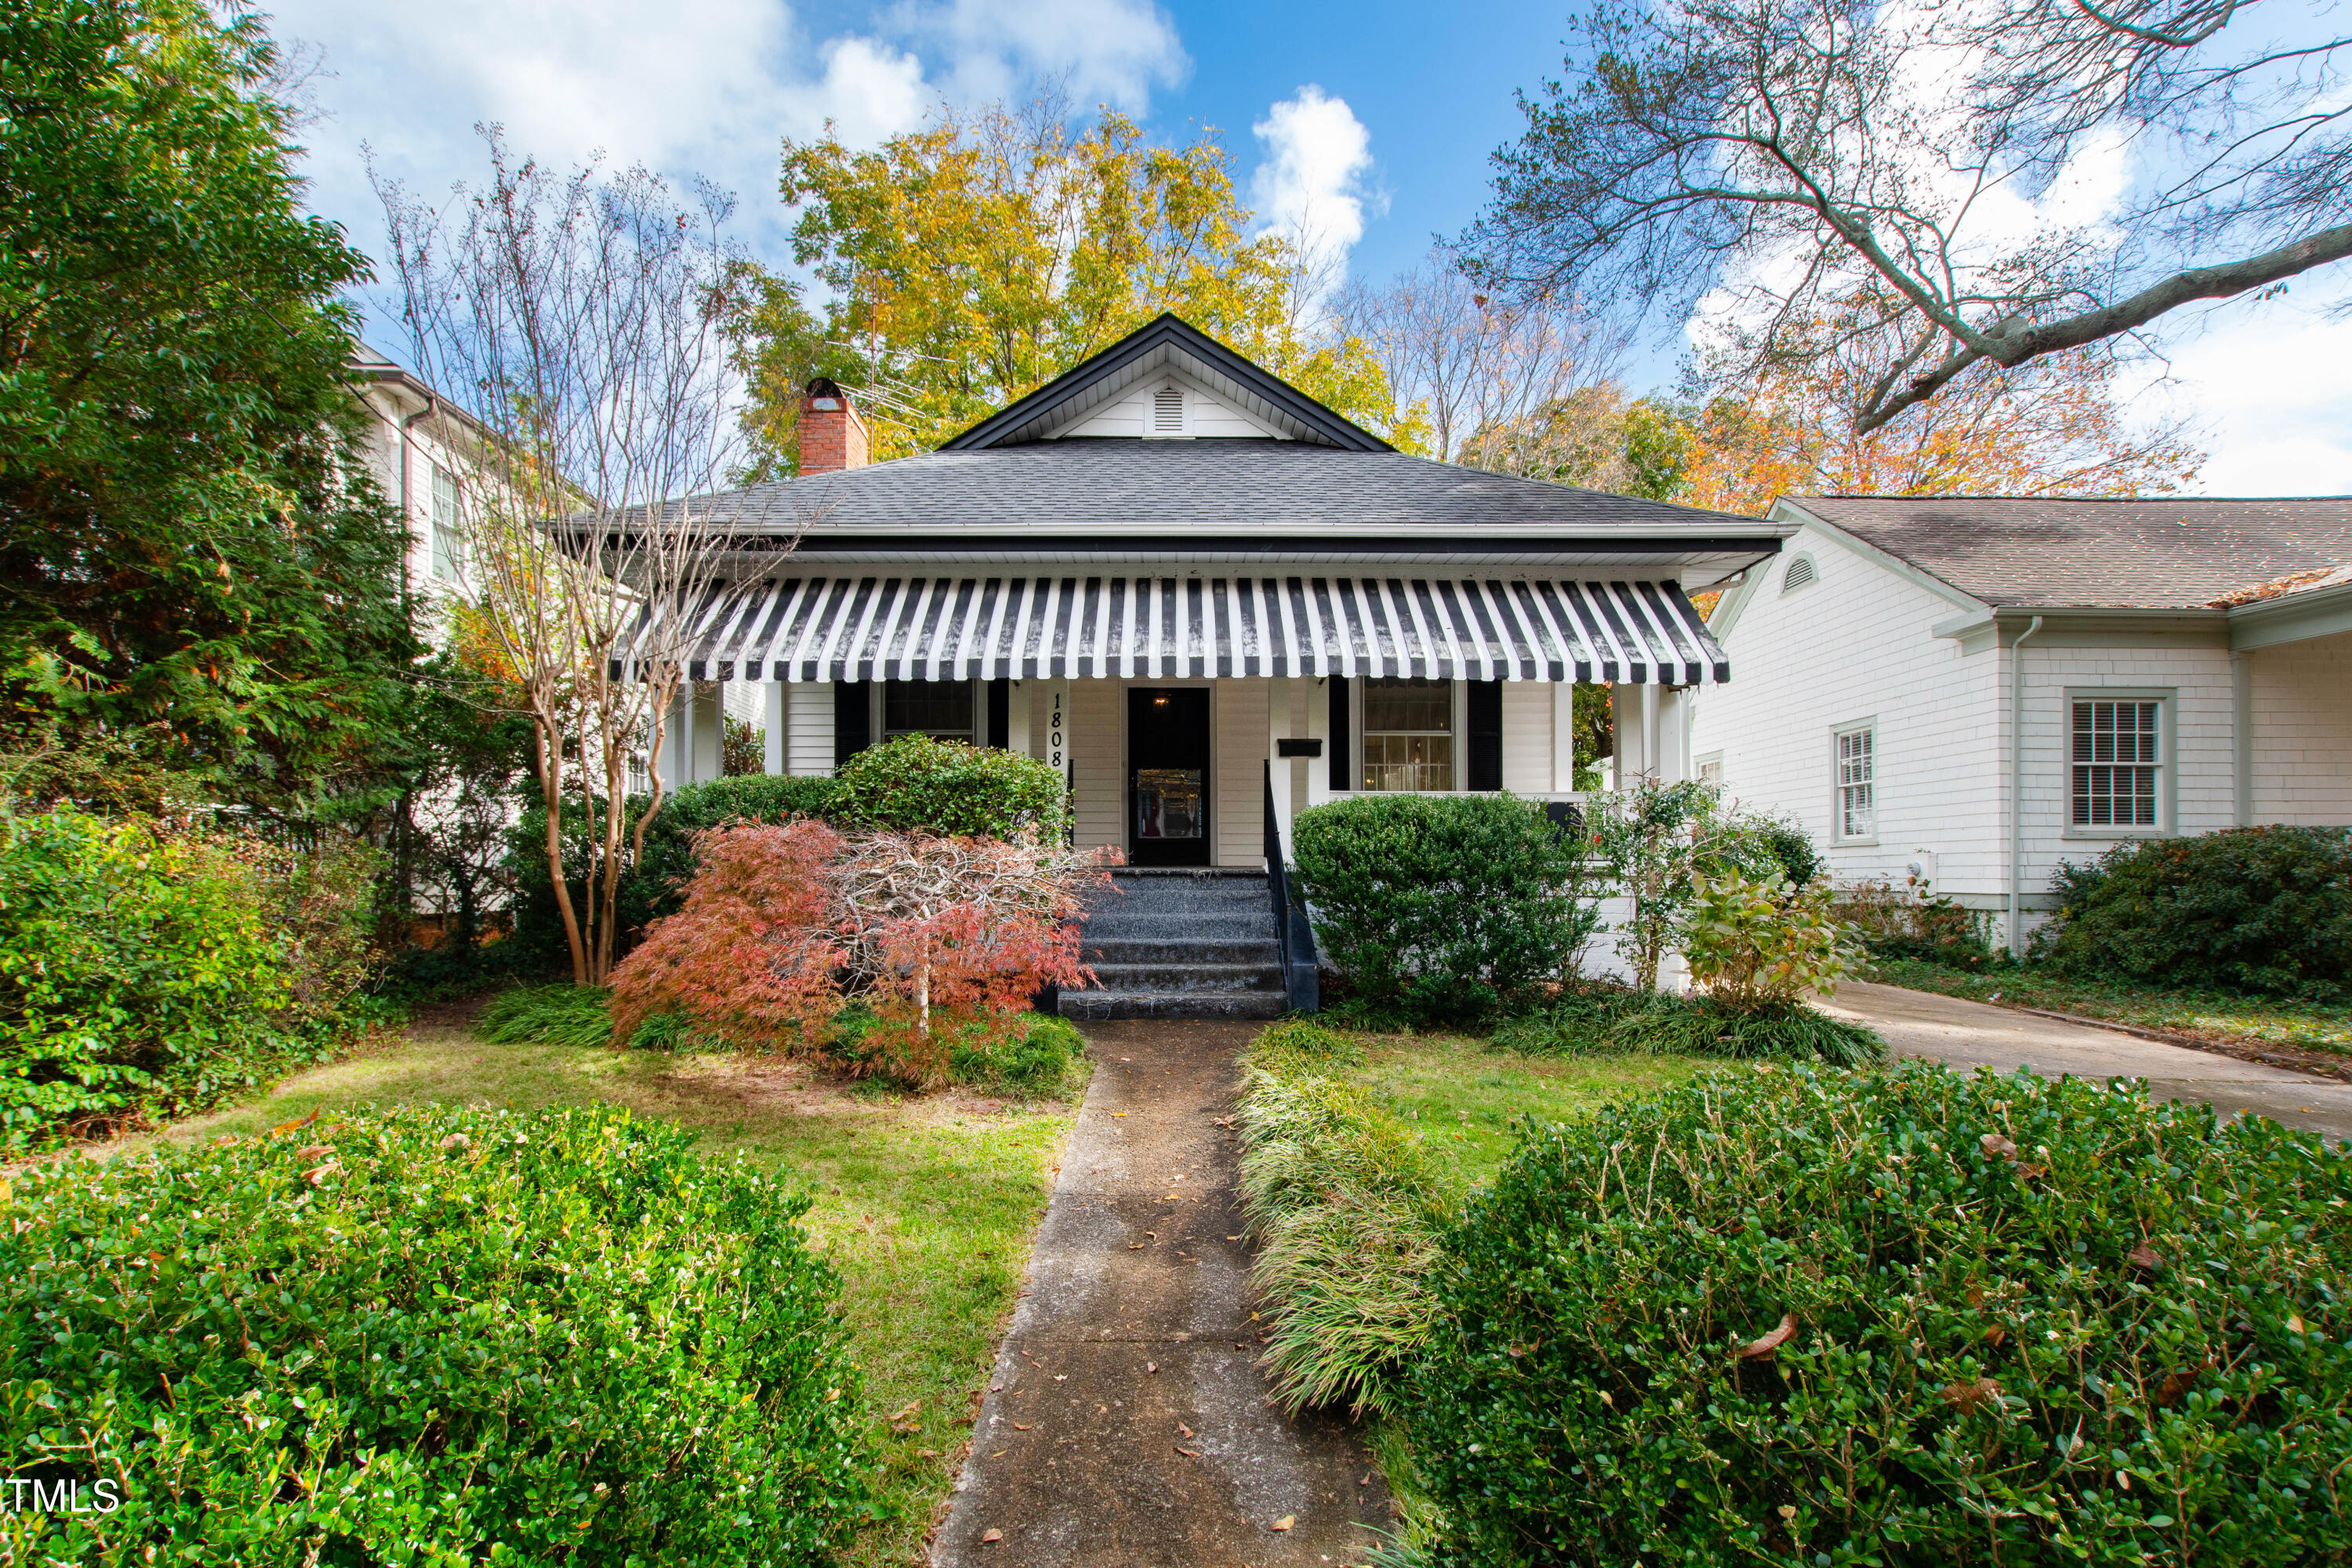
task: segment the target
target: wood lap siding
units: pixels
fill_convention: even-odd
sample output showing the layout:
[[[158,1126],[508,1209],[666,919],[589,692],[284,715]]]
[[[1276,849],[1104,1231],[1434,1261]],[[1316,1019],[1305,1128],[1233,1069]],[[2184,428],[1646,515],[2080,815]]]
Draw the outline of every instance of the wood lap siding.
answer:
[[[2352,695],[2352,632],[2263,649],[2251,653],[2254,820],[2309,826],[2333,826],[2352,822],[2352,721],[2346,717]]]

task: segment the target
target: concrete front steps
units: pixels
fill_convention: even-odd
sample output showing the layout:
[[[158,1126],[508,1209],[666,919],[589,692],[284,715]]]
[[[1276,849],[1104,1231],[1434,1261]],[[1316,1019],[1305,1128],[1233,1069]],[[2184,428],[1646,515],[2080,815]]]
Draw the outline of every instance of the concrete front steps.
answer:
[[[1114,887],[1089,899],[1083,957],[1097,973],[1096,986],[1059,993],[1058,1008],[1063,1016],[1084,1019],[1272,1019],[1288,1010],[1266,876],[1263,871],[1185,868],[1122,868],[1113,873]]]

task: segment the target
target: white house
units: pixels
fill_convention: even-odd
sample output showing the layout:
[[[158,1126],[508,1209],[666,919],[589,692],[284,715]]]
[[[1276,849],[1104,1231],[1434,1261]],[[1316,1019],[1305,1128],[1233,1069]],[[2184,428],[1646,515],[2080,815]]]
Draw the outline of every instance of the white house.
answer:
[[[743,533],[731,588],[708,605],[689,674],[707,684],[673,721],[675,784],[717,775],[719,705],[730,689],[757,692],[772,773],[824,773],[868,743],[919,731],[1007,747],[1046,760],[1070,777],[1079,844],[1122,847],[1132,866],[1201,868],[1188,886],[1201,895],[1219,873],[1259,887],[1225,889],[1259,904],[1297,810],[1361,791],[1497,791],[1559,799],[1574,790],[1570,700],[1575,681],[1615,683],[1621,768],[1683,775],[1687,694],[1728,679],[1730,666],[1684,595],[1767,560],[1786,526],[1456,468],[1405,455],[1176,318],[1164,316],[932,452],[868,466],[864,428],[850,398],[830,382],[813,384],[802,406],[803,468],[787,504],[765,487],[718,499]],[[1201,972],[1123,973],[1118,953],[1096,959],[1128,1011],[1196,1011]],[[786,556],[775,519],[813,519]]]
[[[1706,692],[1693,707],[1689,744],[1697,768],[1745,804],[1794,814],[1824,847],[1836,879],[1886,879],[1900,886],[1914,867],[1965,906],[1991,911],[2013,948],[2053,901],[2047,889],[2060,861],[2089,859],[2120,840],[2268,823],[2340,824],[2352,820],[2352,499],[2112,500],[1790,497],[1776,503],[1771,519],[1793,528],[1780,558],[1749,570],[1716,606],[1709,624],[1742,679],[1737,691]]]
[[[473,455],[484,433],[477,421],[426,384],[379,353],[354,340],[349,363],[354,390],[371,419],[362,443],[379,488],[405,520],[409,542],[404,563],[408,588],[431,601],[457,594],[462,560],[461,511],[463,488],[474,481],[478,468]]]

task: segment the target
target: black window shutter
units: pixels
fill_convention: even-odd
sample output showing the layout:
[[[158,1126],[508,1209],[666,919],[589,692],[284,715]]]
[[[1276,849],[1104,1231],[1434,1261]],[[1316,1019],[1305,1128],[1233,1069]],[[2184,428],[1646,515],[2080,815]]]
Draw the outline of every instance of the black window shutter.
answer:
[[[1502,683],[1498,680],[1472,680],[1467,683],[1467,709],[1468,751],[1467,788],[1473,791],[1499,791],[1502,787]]]
[[[872,743],[871,682],[835,682],[835,765],[838,766]]]
[[[1329,677],[1328,742],[1328,776],[1329,788],[1335,792],[1344,792],[1353,788],[1350,774],[1349,689],[1347,677]]]
[[[986,745],[1002,749],[1010,746],[1010,679],[993,679],[987,683]]]

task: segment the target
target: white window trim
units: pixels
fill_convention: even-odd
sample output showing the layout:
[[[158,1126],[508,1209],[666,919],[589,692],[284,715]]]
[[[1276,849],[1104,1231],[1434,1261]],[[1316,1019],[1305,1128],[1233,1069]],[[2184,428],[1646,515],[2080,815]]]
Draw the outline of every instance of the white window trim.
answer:
[[[1723,767],[1725,753],[1722,749],[1696,755],[1693,761],[1693,776],[1704,781],[1706,769],[1711,765],[1717,769],[1717,784],[1719,787],[1723,782]]]
[[[1453,753],[1451,789],[1446,792],[1408,791],[1373,791],[1363,788],[1367,735],[1364,712],[1364,698],[1370,680],[1380,678],[1360,676],[1349,679],[1349,790],[1345,794],[1371,795],[1465,792],[1467,765],[1467,681],[1459,678],[1451,681],[1451,700]]]
[[[1881,751],[1877,744],[1878,719],[1873,715],[1832,725],[1829,732],[1828,749],[1831,764],[1830,844],[1838,847],[1877,846],[1884,805],[1884,779]],[[1867,835],[1846,836],[1842,831],[1844,815],[1839,750],[1843,737],[1866,731],[1872,736],[1870,748],[1871,830]]]
[[[2060,714],[2060,804],[2061,838],[2071,840],[2110,841],[2171,837],[2179,836],[2177,810],[2178,759],[2177,687],[2063,687]],[[2074,706],[2077,700],[2155,701],[2158,704],[2158,825],[2149,827],[2111,825],[2076,825],[2074,821]]]

